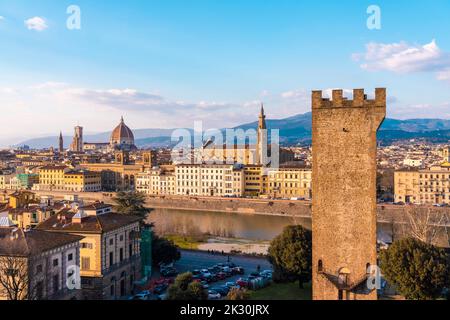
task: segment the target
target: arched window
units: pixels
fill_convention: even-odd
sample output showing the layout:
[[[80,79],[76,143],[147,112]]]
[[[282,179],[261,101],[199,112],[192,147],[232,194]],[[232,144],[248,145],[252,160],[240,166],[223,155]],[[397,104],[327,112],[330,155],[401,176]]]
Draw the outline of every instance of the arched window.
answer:
[[[372,264],[368,263],[366,265],[366,273],[369,274],[371,273],[371,265]]]
[[[324,261],[320,260],[318,262],[318,272],[321,273],[323,272],[323,262]]]

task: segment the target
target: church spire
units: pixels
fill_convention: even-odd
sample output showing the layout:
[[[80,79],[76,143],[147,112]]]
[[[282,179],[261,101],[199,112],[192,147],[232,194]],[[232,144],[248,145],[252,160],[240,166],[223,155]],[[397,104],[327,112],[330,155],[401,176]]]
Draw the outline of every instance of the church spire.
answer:
[[[261,109],[259,117],[259,122],[258,129],[266,129],[266,118],[265,114],[264,105],[265,104],[261,103]]]
[[[64,150],[64,145],[62,131],[60,131],[59,140],[59,152],[61,152],[61,154]]]

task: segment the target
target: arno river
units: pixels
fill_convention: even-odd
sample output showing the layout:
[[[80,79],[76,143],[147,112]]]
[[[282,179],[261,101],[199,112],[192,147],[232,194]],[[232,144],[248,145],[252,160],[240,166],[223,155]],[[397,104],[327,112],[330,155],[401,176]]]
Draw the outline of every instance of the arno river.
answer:
[[[160,234],[195,235],[208,235],[212,237],[217,237],[243,239],[255,241],[269,241],[281,233],[284,227],[295,224],[300,224],[311,230],[311,219],[278,216],[245,214],[217,212],[192,211],[168,209],[156,209],[150,213],[150,220],[155,223],[156,232]],[[390,231],[391,227],[388,225],[379,224],[378,229],[378,237],[386,240],[390,240]]]

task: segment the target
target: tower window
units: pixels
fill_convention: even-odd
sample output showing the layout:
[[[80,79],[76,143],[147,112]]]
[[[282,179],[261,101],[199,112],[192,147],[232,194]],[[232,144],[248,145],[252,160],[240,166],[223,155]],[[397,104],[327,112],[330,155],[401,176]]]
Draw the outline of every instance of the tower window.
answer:
[[[318,272],[321,273],[323,272],[323,262],[324,261],[320,260],[318,262]]]

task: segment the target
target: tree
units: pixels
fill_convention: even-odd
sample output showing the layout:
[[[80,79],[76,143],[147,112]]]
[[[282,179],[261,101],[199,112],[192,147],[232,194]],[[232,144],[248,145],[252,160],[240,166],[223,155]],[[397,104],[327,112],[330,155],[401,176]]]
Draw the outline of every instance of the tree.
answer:
[[[441,295],[444,288],[449,285],[449,276],[448,257],[444,250],[418,240],[413,238],[408,238],[394,242],[387,250],[380,251],[380,262],[382,271],[388,282],[396,287],[400,294],[411,300],[425,300],[436,299]]]
[[[295,226],[289,226],[284,229],[283,233],[274,239],[270,245],[268,257],[274,268],[274,281],[293,281],[298,280],[300,288],[303,288],[303,283],[310,281],[312,272],[312,232],[299,225]]]
[[[429,207],[423,208],[415,206],[410,206],[406,208],[407,223],[403,225],[408,229],[403,232],[418,240],[435,246],[439,239],[439,233],[443,233],[443,230],[448,237],[447,227],[448,223],[448,216],[446,212],[438,210],[433,210]]]
[[[168,289],[168,300],[188,301],[207,300],[207,294],[200,282],[194,282],[192,273],[187,273],[178,275],[174,283]]]
[[[251,297],[246,289],[238,288],[232,288],[229,292],[227,296],[227,300],[232,300],[236,301],[241,300],[247,300]]]
[[[162,263],[167,264],[177,261],[182,257],[176,245],[171,241],[167,239],[159,237],[153,233],[152,248],[152,255],[153,265],[157,266]]]
[[[35,270],[35,259],[31,257],[7,256],[0,256],[0,297],[4,297],[8,300],[35,300],[43,298],[45,294],[45,287],[43,284],[48,275],[43,273],[39,276],[29,270]]]
[[[142,193],[136,192],[119,192],[113,200],[116,204],[114,208],[117,213],[125,215],[135,215],[140,216],[144,219],[146,219],[151,210],[145,207],[146,195]]]

